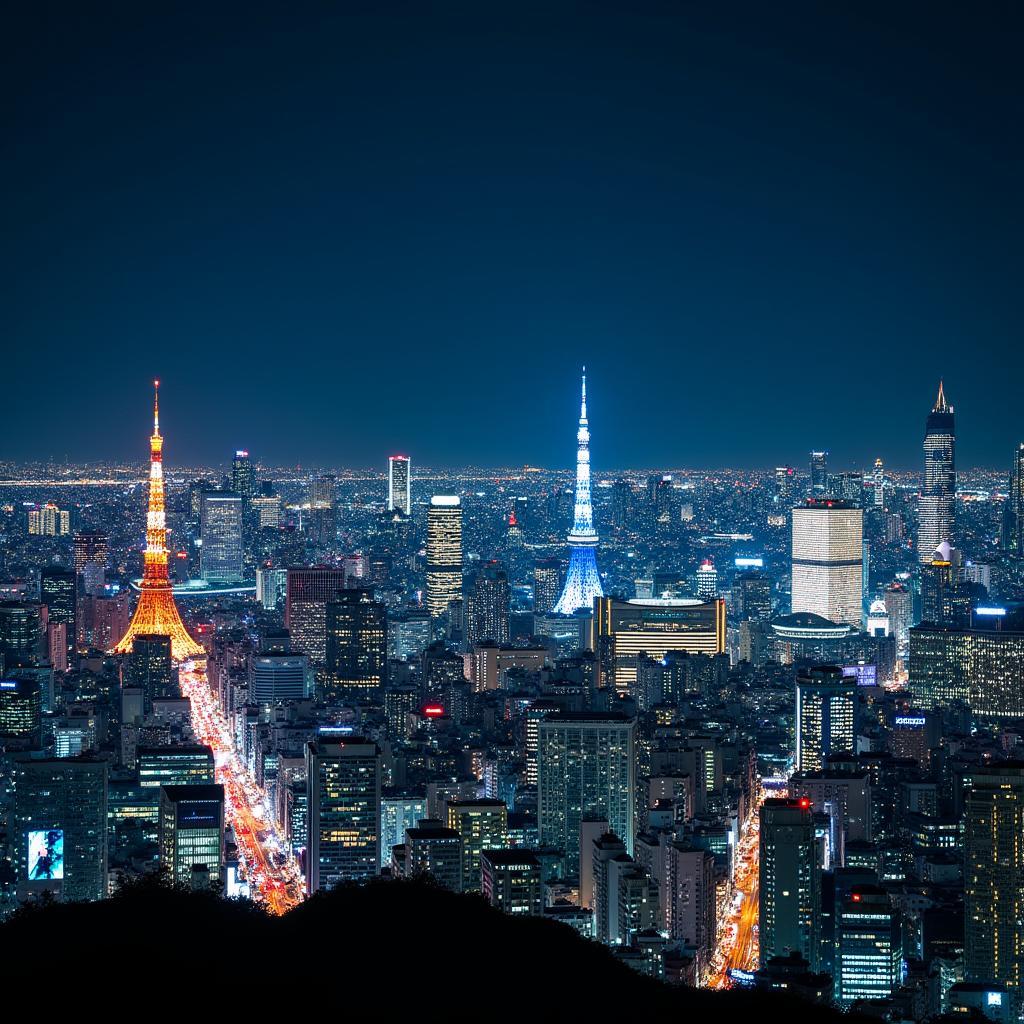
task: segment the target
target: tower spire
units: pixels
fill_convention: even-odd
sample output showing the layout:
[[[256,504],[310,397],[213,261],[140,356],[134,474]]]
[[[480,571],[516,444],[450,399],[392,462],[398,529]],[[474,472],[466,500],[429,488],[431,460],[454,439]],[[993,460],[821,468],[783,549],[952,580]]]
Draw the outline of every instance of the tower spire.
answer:
[[[169,577],[164,483],[162,468],[162,453],[163,439],[159,432],[158,399],[159,380],[154,380],[154,432],[150,440],[150,466],[144,571],[140,587],[140,598],[127,632],[111,651],[116,654],[131,653],[136,636],[153,634],[169,636],[172,660],[178,662],[205,654],[204,649],[189,635],[176,606]]]
[[[570,548],[570,564],[562,594],[553,611],[557,614],[572,614],[579,609],[592,607],[594,598],[603,596],[603,590],[596,562],[596,548],[598,537],[594,528],[591,495],[589,440],[590,439],[586,403],[586,366],[582,373],[580,420],[577,433],[577,466],[573,525],[567,538]]]
[[[936,402],[932,411],[945,413],[950,411],[950,409],[944,391],[944,381],[940,378],[939,388]]]

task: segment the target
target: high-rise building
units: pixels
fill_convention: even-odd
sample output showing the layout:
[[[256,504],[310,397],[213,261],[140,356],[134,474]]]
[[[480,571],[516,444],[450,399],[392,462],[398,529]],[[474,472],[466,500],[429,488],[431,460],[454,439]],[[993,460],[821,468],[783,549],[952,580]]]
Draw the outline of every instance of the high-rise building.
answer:
[[[378,874],[380,830],[381,766],[380,752],[376,744],[356,737],[337,743],[310,741],[306,747],[308,865],[307,870],[307,892],[311,894],[321,889],[329,889],[342,882],[365,879]]]
[[[953,544],[956,482],[955,461],[955,421],[953,407],[949,405],[944,394],[943,384],[940,382],[937,400],[927,419],[923,448],[925,461],[923,485],[918,503],[918,536],[917,551],[920,562],[930,561],[934,551],[944,542]]]
[[[388,510],[392,512],[398,511],[406,516],[411,515],[411,462],[408,456],[398,455],[389,456],[388,493]]]
[[[590,457],[589,442],[590,438],[586,402],[586,374],[583,368],[581,408],[577,436],[577,462],[573,525],[567,538],[570,549],[570,562],[562,593],[553,610],[556,614],[571,615],[580,609],[592,609],[595,598],[603,597],[603,589],[596,561],[596,547],[599,539],[594,528],[591,495]]]
[[[260,705],[276,705],[284,702],[302,700],[311,696],[311,670],[308,656],[304,654],[278,653],[264,653],[253,656],[250,660],[249,679],[249,699]]]
[[[9,601],[0,601],[0,655],[5,666],[35,664],[41,651],[42,638],[40,616],[40,606],[33,602]]]
[[[336,500],[337,487],[335,476],[327,474],[312,478],[309,483],[309,506],[305,516],[305,529],[313,544],[320,546],[329,546],[335,543],[337,535]]]
[[[1024,558],[1024,441],[1016,446],[1010,473],[1009,485],[1002,527],[1002,547],[1005,552],[1017,558]]]
[[[863,556],[863,511],[846,502],[828,499],[820,500],[812,499],[792,511],[792,612],[811,612],[831,621],[860,626],[862,618]]]
[[[61,509],[52,502],[29,510],[27,515],[28,531],[29,535],[48,536],[66,536],[71,532],[69,511]]]
[[[231,488],[233,492],[240,496],[243,502],[247,502],[256,495],[256,488],[255,469],[248,450],[235,450],[232,465]]]
[[[243,544],[242,533],[243,517],[242,496],[233,492],[212,491],[203,493],[201,507],[201,538],[200,561],[202,577],[210,583],[235,583],[243,580]]]
[[[472,646],[488,639],[500,644],[508,644],[510,637],[510,602],[511,596],[508,575],[500,562],[492,561],[480,569],[476,575],[473,588],[467,600],[466,619],[467,642]]]
[[[657,599],[624,601],[609,597],[596,600],[593,628],[593,647],[598,659],[599,686],[613,686],[622,693],[629,693],[636,683],[638,658],[643,654],[660,661],[669,651],[686,651],[692,653],[719,654],[726,650],[726,613],[724,599],[702,602],[689,599]]]
[[[1018,1008],[1024,993],[1024,935],[1020,923],[1024,916],[1024,784],[1024,763],[1001,763],[975,770],[965,781],[968,787],[965,800],[964,829],[964,979],[973,982],[995,982],[1005,985]]]
[[[697,599],[704,601],[710,600],[717,596],[718,588],[718,574],[712,559],[706,558],[697,569],[696,576]]]
[[[9,749],[38,749],[41,744],[42,699],[39,681],[34,678],[0,678],[0,746]]]
[[[774,957],[799,953],[816,971],[820,962],[821,909],[820,904],[820,873],[813,815],[810,799],[793,800],[769,798],[760,808],[759,857],[759,946],[761,967]]]
[[[40,571],[40,602],[47,607],[47,619],[49,624],[63,624],[66,628],[66,653],[74,651],[77,635],[77,595],[76,576],[74,571],[48,567]]]
[[[105,760],[91,757],[38,759],[29,754],[19,754],[12,759],[13,805],[8,838],[11,842],[19,896],[27,897],[47,889],[68,901],[87,901],[103,899],[107,894],[107,799],[108,765]]]
[[[856,676],[844,676],[841,668],[834,666],[819,666],[800,670],[796,682],[796,768],[798,772],[819,771],[824,768],[829,757],[836,753],[855,753],[859,700]]]
[[[293,650],[309,655],[314,667],[326,664],[326,605],[345,587],[345,575],[343,570],[322,566],[309,568],[288,568],[287,573],[287,582],[285,612],[285,626],[290,631]]]
[[[457,892],[462,890],[462,838],[456,830],[444,826],[440,820],[424,818],[413,828],[406,828],[405,843],[393,850],[392,864],[403,877],[410,878],[428,875],[441,887]]]
[[[959,704],[968,706],[977,718],[993,723],[1006,719],[1024,719],[1024,632],[1006,629],[1000,630],[966,629],[923,624],[909,630],[909,685],[922,707],[929,708]]]
[[[428,513],[426,561],[427,607],[432,617],[438,618],[447,613],[450,602],[462,600],[462,574],[463,564],[462,541],[462,510],[460,500],[457,496],[432,496]]]
[[[154,699],[179,696],[176,674],[173,669],[171,638],[161,634],[141,634],[136,637],[124,671],[126,685],[142,690],[146,712],[150,711]]]
[[[218,784],[163,786],[160,791],[159,820],[159,844],[161,863],[173,881],[194,887],[221,889],[224,863],[224,787]]]
[[[873,504],[876,509],[884,509],[886,500],[886,484],[883,461],[881,458],[877,458],[874,463],[873,482]]]
[[[573,865],[579,860],[580,825],[584,815],[601,817],[632,851],[633,846],[635,802],[635,720],[614,712],[562,713],[549,715],[538,722],[538,828],[540,841],[563,852],[566,864]]]
[[[84,596],[80,606],[81,632],[82,642],[84,646],[103,651],[109,650],[129,630],[132,616],[129,601],[129,593],[127,590],[111,596]]]
[[[401,845],[404,841],[406,829],[415,827],[416,823],[427,816],[427,801],[425,795],[381,796],[381,836],[379,860],[381,871],[391,864],[393,847]]]
[[[782,508],[791,505],[796,477],[796,471],[793,467],[786,465],[775,468],[775,503]]]
[[[809,475],[809,496],[813,499],[820,499],[830,495],[830,481],[827,467],[828,451],[811,451],[809,458],[810,470]]]
[[[84,594],[92,596],[103,593],[108,562],[108,534],[100,531],[78,531],[73,536],[73,567],[81,583],[80,589]]]
[[[326,631],[327,695],[332,697],[377,691],[386,683],[387,661],[387,621],[385,605],[374,600],[373,590],[360,588],[340,591],[326,606]]]
[[[879,886],[864,885],[842,895],[836,908],[836,961],[835,996],[840,1006],[847,1008],[860,999],[871,1000],[888,998],[901,984],[903,959],[900,917],[887,892]]]
[[[534,613],[539,614],[547,614],[552,610],[557,602],[562,585],[561,578],[561,566],[558,559],[540,559],[535,562],[534,569]]]
[[[772,617],[773,606],[771,580],[762,570],[753,570],[740,573],[733,580],[732,593],[734,614],[737,621],[768,622]]]
[[[264,567],[256,569],[256,599],[265,610],[277,610],[286,599],[287,589],[288,570],[283,568],[272,568]]]
[[[543,890],[541,864],[537,857],[529,851],[516,849],[485,849],[480,857],[481,877],[481,892],[491,905],[511,914],[541,915],[543,911]]]
[[[261,494],[251,499],[249,503],[254,512],[256,519],[256,525],[261,529],[275,530],[280,527],[282,516],[282,500],[280,495],[273,494],[267,495]]]
[[[482,851],[501,849],[508,845],[508,825],[507,806],[502,799],[476,799],[472,800],[452,800],[447,803],[448,827],[458,832],[462,839],[463,866],[462,870],[463,888],[468,891],[479,891],[481,887],[480,871]]]
[[[204,648],[190,636],[183,623],[175,603],[168,571],[168,551],[166,542],[165,499],[162,452],[163,440],[159,430],[158,403],[159,381],[154,381],[154,431],[150,439],[151,456],[144,570],[139,601],[128,629],[115,646],[112,653],[125,655],[131,651],[136,635],[161,633],[171,637],[172,657],[177,661],[204,654]]]
[[[894,635],[901,650],[904,651],[909,639],[909,631],[912,620],[912,596],[909,589],[901,583],[893,583],[888,586],[883,594],[883,599],[889,619],[890,634]]]
[[[212,747],[196,744],[170,746],[139,746],[136,751],[136,760],[140,787],[145,789],[165,787],[184,787],[213,784],[215,780],[215,761]]]

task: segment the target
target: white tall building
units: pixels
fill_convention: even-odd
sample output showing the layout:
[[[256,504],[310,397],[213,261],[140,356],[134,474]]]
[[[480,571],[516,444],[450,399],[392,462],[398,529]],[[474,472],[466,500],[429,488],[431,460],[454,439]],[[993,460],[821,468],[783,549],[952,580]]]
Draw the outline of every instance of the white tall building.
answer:
[[[462,599],[462,510],[459,496],[433,496],[431,500],[428,514],[426,579],[427,585],[427,606],[432,617],[436,618],[446,613],[451,602]]]
[[[411,514],[411,462],[408,456],[394,455],[389,457],[388,492],[388,511],[398,511],[407,516]]]
[[[812,612],[836,623],[847,623],[858,627],[862,625],[863,552],[863,511],[847,503],[831,499],[818,500],[812,499],[792,511],[792,571],[791,612]]]

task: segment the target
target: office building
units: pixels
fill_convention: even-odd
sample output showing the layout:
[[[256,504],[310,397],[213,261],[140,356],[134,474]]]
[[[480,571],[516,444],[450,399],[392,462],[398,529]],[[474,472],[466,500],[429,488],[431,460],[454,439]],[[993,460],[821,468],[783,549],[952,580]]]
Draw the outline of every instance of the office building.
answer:
[[[454,892],[462,891],[463,885],[462,870],[462,838],[456,830],[444,826],[441,821],[434,819],[421,819],[415,827],[406,829],[404,844],[392,851],[393,870],[408,879],[428,874],[439,886]]]
[[[697,597],[702,601],[709,601],[717,596],[718,588],[718,573],[711,559],[704,559],[697,570],[696,581]]]
[[[331,547],[337,539],[337,526],[336,497],[337,493],[336,478],[328,474],[312,478],[309,482],[309,501],[303,517],[303,525],[310,542],[319,547]]]
[[[564,712],[549,715],[538,722],[538,827],[540,842],[563,852],[566,865],[575,865],[579,859],[580,825],[584,817],[600,816],[623,841],[630,852],[633,848],[636,781],[635,720],[613,712],[570,713]]]
[[[40,606],[35,602],[0,601],[0,654],[7,669],[13,665],[30,665],[36,663],[42,648],[42,638],[40,616]]]
[[[285,613],[285,624],[291,635],[293,650],[307,654],[315,667],[326,664],[326,606],[345,586],[344,570],[327,567],[288,568]]]
[[[377,875],[379,860],[381,776],[380,753],[377,744],[353,737],[339,743],[312,741],[306,745],[307,818],[307,892],[311,894],[321,889],[329,889],[342,882],[365,879]]]
[[[129,594],[127,590],[111,596],[84,596],[80,604],[80,624],[83,647],[104,651],[109,650],[128,632],[132,619]]]
[[[480,876],[481,856],[484,850],[498,850],[508,846],[508,816],[505,802],[497,799],[480,799],[476,800],[453,800],[448,802],[448,827],[458,832],[462,840],[463,865],[462,870],[463,888],[468,891],[479,891],[481,887]]]
[[[636,684],[638,659],[642,654],[659,661],[670,651],[712,654],[724,653],[726,649],[726,613],[724,599],[705,602],[688,599],[658,599],[625,601],[608,597],[596,600],[593,627],[593,647],[598,659],[600,687],[613,687],[621,693],[629,693]]]
[[[223,884],[224,854],[224,787],[216,784],[167,786],[160,789],[159,820],[159,842],[161,865],[169,874],[170,880],[196,888],[212,888],[219,892]]]
[[[1002,719],[1024,719],[1024,632],[1013,630],[960,629],[923,624],[909,630],[909,685],[918,703],[925,708],[963,704],[982,720],[996,722]]]
[[[471,646],[488,640],[501,645],[508,644],[510,637],[510,587],[507,573],[501,563],[492,561],[480,569],[475,578],[472,590],[466,601],[466,639]]]
[[[277,610],[286,600],[287,590],[288,570],[283,568],[269,568],[263,567],[256,570],[256,599],[264,610]]]
[[[775,504],[780,507],[787,508],[791,505],[796,479],[796,469],[787,465],[775,468],[774,478],[775,486]]]
[[[261,494],[252,498],[249,503],[255,515],[255,525],[262,530],[276,530],[281,526],[282,518],[282,500],[280,495],[272,494]]]
[[[403,515],[411,516],[411,462],[408,456],[395,455],[389,457],[388,488],[388,511],[393,512],[399,512]]]
[[[484,849],[481,854],[481,892],[491,905],[513,915],[542,915],[544,906],[541,864],[537,857],[529,851],[514,849]]]
[[[534,565],[534,614],[548,614],[557,602],[562,585],[561,576],[561,566],[558,559],[538,559]]]
[[[760,964],[763,968],[773,957],[798,953],[810,964],[812,972],[819,969],[821,936],[820,875],[813,815],[809,799],[798,800],[769,798],[761,805],[759,843],[759,938]]]
[[[792,612],[810,612],[837,623],[848,623],[859,627],[862,620],[863,556],[863,511],[846,502],[813,499],[792,510]]]
[[[965,781],[967,785],[964,819],[964,981],[1004,985],[1018,1010],[1021,1004],[1024,960],[1024,931],[1021,927],[1024,908],[1024,764],[1015,762],[994,765],[973,771]]]
[[[763,571],[753,570],[740,573],[735,577],[732,587],[732,597],[735,621],[768,622],[772,617],[773,606],[771,581]]]
[[[136,761],[140,786],[145,789],[169,786],[175,787],[213,784],[215,780],[215,763],[213,751],[209,746],[191,744],[172,746],[139,746],[136,751]]]
[[[427,606],[432,617],[438,618],[446,614],[450,603],[462,599],[462,573],[463,565],[462,542],[462,510],[460,500],[457,496],[433,496],[428,512],[426,560]]]
[[[326,681],[327,695],[332,697],[361,692],[365,693],[379,690],[386,681],[388,649],[386,608],[383,604],[374,600],[373,591],[368,589],[341,590],[326,604],[326,648],[327,668]]]
[[[306,699],[312,695],[312,672],[308,656],[301,654],[260,652],[249,660],[249,699],[260,705],[273,705]]]
[[[91,564],[105,570],[108,565],[109,538],[106,532],[93,530],[87,531],[83,530],[75,533],[73,537],[73,568],[76,573],[82,574],[86,571],[86,567]]]
[[[8,838],[11,843],[19,897],[28,898],[47,889],[66,901],[89,901],[103,899],[107,895],[108,839],[107,804],[108,765],[105,760],[88,757],[68,759],[34,757],[30,754],[18,754],[12,760],[13,801]]]
[[[809,496],[813,499],[818,499],[830,496],[830,481],[827,467],[828,451],[811,451],[809,458]]]
[[[40,571],[40,603],[47,608],[47,621],[50,626],[57,624],[65,626],[66,651],[65,657],[75,649],[77,634],[77,588],[75,571],[48,567]]]
[[[232,464],[231,490],[241,498],[243,502],[247,502],[256,496],[256,485],[255,468],[248,451],[239,449],[235,451]]]
[[[126,684],[142,691],[147,713],[151,708],[155,699],[179,696],[177,674],[172,663],[172,646],[170,637],[159,634],[138,634],[135,639],[132,651],[127,657],[124,674]]]
[[[848,1008],[857,1000],[880,1000],[888,997],[901,985],[903,960],[900,917],[885,890],[875,886],[863,885],[840,897],[836,911],[836,966],[835,989],[836,1001],[844,1008]]]
[[[0,748],[15,749],[39,749],[41,744],[42,698],[39,681],[34,678],[0,678]]]
[[[839,666],[820,666],[800,670],[796,682],[796,768],[798,772],[821,771],[831,755],[841,753],[855,753],[859,699],[856,676],[845,676]]]
[[[237,583],[243,580],[243,548],[242,529],[243,519],[242,496],[233,492],[213,491],[202,494],[201,513],[201,537],[200,564],[202,578],[211,583]]]
[[[929,561],[934,551],[944,542],[952,544],[954,540],[954,524],[956,481],[955,460],[955,421],[953,408],[946,399],[941,381],[935,406],[927,417],[924,441],[924,480],[918,503],[918,533],[917,552],[921,562]]]
[[[427,801],[425,796],[387,795],[381,797],[381,838],[379,856],[379,866],[382,871],[391,864],[392,849],[403,844],[407,828],[414,828],[419,821],[427,817]]]
[[[1006,498],[1001,535],[1001,544],[1003,551],[1015,558],[1024,558],[1024,442],[1020,442],[1014,452],[1009,481],[1009,491]]]

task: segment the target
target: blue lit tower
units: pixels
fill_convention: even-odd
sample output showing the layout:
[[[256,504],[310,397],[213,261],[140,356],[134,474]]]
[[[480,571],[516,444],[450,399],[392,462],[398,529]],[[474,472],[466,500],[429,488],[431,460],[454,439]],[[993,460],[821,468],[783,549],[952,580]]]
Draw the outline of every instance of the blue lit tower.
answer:
[[[554,614],[571,615],[581,608],[592,609],[594,598],[604,596],[596,561],[596,548],[598,537],[594,529],[591,496],[589,436],[586,403],[586,375],[583,367],[581,411],[577,436],[578,442],[574,521],[567,539],[570,549],[570,563],[562,593],[553,610]]]

